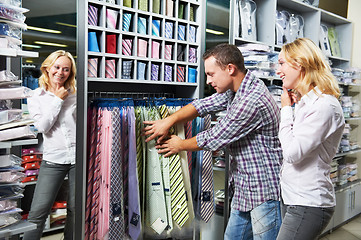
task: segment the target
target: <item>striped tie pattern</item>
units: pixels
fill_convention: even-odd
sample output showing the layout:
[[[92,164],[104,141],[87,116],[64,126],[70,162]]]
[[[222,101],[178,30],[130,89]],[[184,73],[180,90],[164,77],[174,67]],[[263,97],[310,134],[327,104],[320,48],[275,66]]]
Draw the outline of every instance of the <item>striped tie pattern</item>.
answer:
[[[171,22],[165,22],[165,38],[172,39],[173,37],[173,23]]]
[[[155,64],[152,64],[151,67],[151,80],[156,81],[160,80],[159,79],[159,65]]]
[[[112,108],[112,148],[111,157],[110,190],[110,211],[109,216],[110,220],[109,225],[109,239],[123,239],[125,233],[124,228],[123,204],[123,189],[122,182],[123,178],[122,165],[122,145],[120,141],[121,137],[120,111],[118,107]]]
[[[197,48],[191,47],[189,49],[189,62],[192,63],[196,63],[196,49]]]
[[[106,12],[106,22],[107,28],[116,29],[116,25],[117,21],[118,11],[110,9],[107,9]]]
[[[132,15],[131,13],[123,13],[123,25],[122,30],[128,32],[130,31],[130,27],[131,23]]]
[[[146,70],[146,63],[142,62],[137,62],[137,79],[140,80],[145,80]]]
[[[139,0],[138,2],[139,10],[146,11],[148,11],[148,0]]]
[[[152,21],[152,35],[158,37],[160,37],[160,20],[154,19]]]
[[[178,40],[185,41],[185,28],[187,28],[183,25],[178,25]]]
[[[147,33],[147,28],[146,26],[147,22],[146,18],[142,17],[139,17],[138,20],[138,30],[137,30],[139,34],[141,34],[146,35]]]
[[[88,25],[97,26],[98,24],[98,8],[94,6],[90,5],[88,7]]]
[[[173,68],[171,65],[165,65],[165,71],[164,71],[165,73],[164,80],[168,82],[172,82],[172,78],[173,80],[172,76]]]
[[[184,66],[177,66],[177,82],[184,82],[184,76],[185,76],[184,72],[185,68]]]
[[[116,76],[115,75],[116,70],[115,59],[108,59],[107,61],[106,59],[105,66],[105,77],[108,78],[115,79]]]
[[[184,52],[185,47],[182,45],[178,44],[177,47],[177,60],[180,61],[184,61],[184,57],[185,51]]]
[[[183,177],[181,169],[180,158],[178,154],[175,154],[169,157],[170,181],[171,202],[171,206],[172,218],[181,228],[187,220],[188,220],[189,216],[186,199],[186,195],[184,187]],[[163,119],[169,116],[169,111],[165,105],[161,105],[159,108],[160,114]],[[174,128],[171,128],[170,131],[171,135],[175,131]]]
[[[193,134],[192,136],[192,121],[188,121],[185,125],[186,140],[187,139],[188,139],[192,138]],[[187,154],[188,163],[190,178],[192,181],[192,171],[193,165],[192,156],[192,152],[190,151],[188,151]]]
[[[122,63],[122,78],[125,79],[131,79],[132,68],[133,64],[133,60],[123,60]]]
[[[189,41],[194,43],[195,41],[196,43],[196,27],[194,26],[189,26]]]
[[[125,56],[131,56],[132,54],[132,43],[133,39],[124,38],[123,40],[122,38],[122,54]]]
[[[88,59],[88,77],[92,77],[96,78],[97,76],[98,60],[98,58],[92,58]]]
[[[171,60],[172,58],[172,45],[170,44],[166,44],[165,47],[164,58],[168,60]]]
[[[202,174],[201,195],[202,193],[201,200],[201,212],[200,210],[202,220],[206,222],[208,222],[211,217],[212,217],[214,213],[214,209],[213,178],[212,159],[212,155],[211,151],[205,151],[204,149],[203,153],[202,168]],[[208,115],[204,118],[204,129],[206,130],[210,128],[211,124],[211,117],[212,116]]]

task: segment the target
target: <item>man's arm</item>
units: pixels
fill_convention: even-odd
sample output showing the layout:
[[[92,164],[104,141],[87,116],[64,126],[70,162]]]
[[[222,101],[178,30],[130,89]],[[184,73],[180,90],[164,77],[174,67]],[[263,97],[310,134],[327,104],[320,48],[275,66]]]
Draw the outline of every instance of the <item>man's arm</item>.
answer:
[[[199,115],[196,109],[192,104],[188,104],[177,111],[175,113],[164,119],[155,121],[144,121],[144,124],[149,125],[144,128],[144,133],[146,136],[150,136],[146,139],[146,142],[150,141],[158,137],[157,143],[159,143],[167,137],[169,129],[175,124],[189,121],[199,116]]]

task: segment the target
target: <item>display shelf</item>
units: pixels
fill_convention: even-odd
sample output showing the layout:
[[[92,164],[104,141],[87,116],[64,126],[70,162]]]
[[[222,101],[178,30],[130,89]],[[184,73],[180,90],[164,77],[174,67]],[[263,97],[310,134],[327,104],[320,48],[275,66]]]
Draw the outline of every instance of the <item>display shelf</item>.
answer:
[[[348,155],[355,154],[361,152],[361,148],[359,148],[354,150],[353,150],[342,153],[338,153],[334,156],[336,157],[340,157]]]
[[[8,48],[0,48],[0,54],[1,56],[16,57],[38,57],[39,55],[39,53],[38,52],[28,51],[14,49]]]
[[[21,234],[21,233],[35,229],[36,229],[36,224],[28,222],[28,221],[21,220],[21,221],[17,223],[1,229],[0,232],[0,238],[3,239],[9,239],[14,235]]]

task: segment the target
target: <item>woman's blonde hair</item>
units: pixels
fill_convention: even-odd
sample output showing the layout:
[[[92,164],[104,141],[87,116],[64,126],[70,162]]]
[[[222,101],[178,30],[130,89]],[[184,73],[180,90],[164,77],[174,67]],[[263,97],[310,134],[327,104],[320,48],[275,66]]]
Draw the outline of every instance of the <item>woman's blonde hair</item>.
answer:
[[[49,81],[49,77],[47,69],[53,66],[55,62],[59,57],[64,56],[68,57],[70,59],[71,63],[71,69],[70,74],[68,78],[64,84],[64,89],[70,89],[74,94],[76,91],[76,83],[75,79],[76,73],[76,64],[72,54],[63,50],[59,50],[50,54],[43,62],[40,69],[42,73],[42,74],[39,79],[39,85],[43,87],[47,90],[48,90],[50,84]]]
[[[306,93],[309,91],[310,87],[313,88],[317,86],[323,93],[335,96],[337,99],[340,95],[340,92],[338,83],[331,71],[331,69],[322,51],[315,44],[312,40],[305,38],[299,38],[294,41],[290,43],[283,45],[281,51],[283,51],[285,56],[286,61],[293,67],[301,66],[301,78],[299,82],[295,88],[300,92]]]

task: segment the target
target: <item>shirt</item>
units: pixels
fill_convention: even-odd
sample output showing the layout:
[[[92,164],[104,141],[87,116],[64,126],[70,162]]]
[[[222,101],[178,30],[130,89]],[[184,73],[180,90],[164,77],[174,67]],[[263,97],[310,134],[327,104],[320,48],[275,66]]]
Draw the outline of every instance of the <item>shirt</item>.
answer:
[[[197,134],[196,138],[198,146],[204,149],[213,151],[222,149],[226,147],[229,149],[230,157],[230,182],[234,189],[234,195],[232,201],[232,208],[241,211],[249,211],[268,200],[279,200],[279,172],[281,164],[282,156],[281,146],[278,137],[278,133],[280,116],[280,112],[272,96],[263,82],[248,71],[236,93],[229,90],[224,93],[216,93],[209,97],[203,99],[192,101],[193,105],[201,116],[214,112],[226,110],[226,114],[224,118],[220,119],[215,126],[210,129]]]
[[[30,117],[36,120],[34,124],[40,133],[43,133],[43,159],[50,162],[60,164],[75,164],[76,127],[76,94],[71,94],[64,100],[56,96],[52,93],[42,88],[36,88],[32,97],[28,98],[28,108]]]
[[[335,198],[334,189],[330,177],[330,163],[337,151],[342,135],[345,123],[342,109],[338,100],[334,96],[323,94],[316,86],[315,91],[312,90],[302,97],[300,101],[295,105],[294,114],[292,107],[286,106],[281,109],[281,120],[279,136],[283,151],[284,160],[280,175],[282,197],[285,204],[290,205],[299,205],[317,207],[331,207],[335,206]]]

